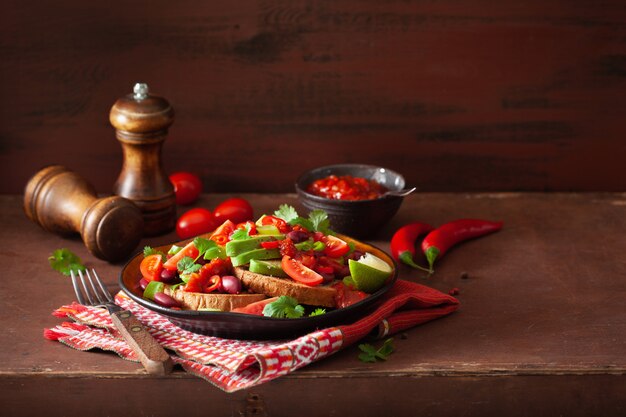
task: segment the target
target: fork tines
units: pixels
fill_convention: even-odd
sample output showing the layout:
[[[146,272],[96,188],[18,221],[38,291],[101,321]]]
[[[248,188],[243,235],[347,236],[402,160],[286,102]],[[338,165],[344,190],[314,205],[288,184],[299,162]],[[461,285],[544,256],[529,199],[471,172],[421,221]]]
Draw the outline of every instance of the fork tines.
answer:
[[[113,298],[102,282],[95,270],[93,268],[90,273],[87,269],[84,274],[82,271],[78,270],[76,275],[73,270],[70,273],[75,293],[78,300],[81,304],[87,305],[95,305],[109,303],[114,303]]]

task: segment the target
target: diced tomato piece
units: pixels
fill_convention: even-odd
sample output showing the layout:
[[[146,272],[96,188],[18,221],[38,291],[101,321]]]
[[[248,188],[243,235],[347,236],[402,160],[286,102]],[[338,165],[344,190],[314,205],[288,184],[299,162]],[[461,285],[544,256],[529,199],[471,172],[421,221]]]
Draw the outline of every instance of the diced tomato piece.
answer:
[[[198,273],[205,278],[208,278],[214,275],[218,275],[220,276],[227,275],[232,273],[232,266],[230,258],[226,259],[215,258],[208,263],[202,266]]]
[[[232,234],[236,229],[235,224],[231,220],[227,220],[218,227],[214,231],[210,238],[220,245],[224,245],[229,239],[230,234]]]
[[[148,281],[159,280],[160,276],[163,266],[162,258],[160,254],[153,254],[148,256],[143,259],[140,265],[140,270],[143,277]]]
[[[249,228],[249,235],[255,235],[257,234],[256,225],[254,222],[250,221],[245,221],[247,222],[243,222],[236,225],[236,229],[241,229],[246,230],[244,229]]]
[[[261,242],[261,246],[265,249],[275,249],[279,247],[281,243],[281,241],[277,240],[272,240],[274,241],[269,241]]]
[[[368,297],[368,294],[362,291],[350,289],[342,282],[337,282],[331,286],[336,289],[337,293],[335,297],[336,306],[339,308],[344,308],[354,304]]]
[[[279,246],[281,255],[284,256],[294,257],[296,255],[297,251],[295,247],[295,245],[291,239],[287,238],[285,239],[280,241],[280,245]]]
[[[317,266],[317,261],[315,257],[312,253],[301,253],[303,252],[296,254],[295,259],[299,261],[305,266],[308,268],[313,269]]]
[[[324,280],[323,276],[302,264],[301,262],[288,256],[283,256],[281,263],[281,266],[287,275],[296,281],[309,286],[316,286],[321,284]]]
[[[194,259],[198,256],[199,252],[197,248],[194,245],[192,240],[177,253],[167,260],[163,265],[163,267],[171,271],[177,271],[177,265],[180,260],[185,257],[190,257]]]
[[[191,273],[189,278],[186,284],[183,289],[187,292],[194,292],[201,293],[206,282],[206,278],[201,278],[199,274],[195,273]]]
[[[334,270],[333,267],[329,266],[324,266],[319,264],[314,268],[318,273],[329,274],[334,274]]]
[[[263,310],[266,305],[275,301],[280,297],[272,297],[274,298],[269,298],[259,301],[251,303],[243,307],[236,308],[230,311],[232,312],[250,314],[263,316]]]

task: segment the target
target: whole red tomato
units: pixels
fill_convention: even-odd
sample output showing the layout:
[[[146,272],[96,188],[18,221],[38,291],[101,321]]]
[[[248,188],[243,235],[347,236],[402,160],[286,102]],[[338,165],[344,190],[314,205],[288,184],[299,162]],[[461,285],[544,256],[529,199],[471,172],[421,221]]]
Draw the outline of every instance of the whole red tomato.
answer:
[[[214,210],[214,215],[218,223],[222,223],[226,220],[230,220],[236,224],[248,221],[253,219],[253,209],[247,200],[240,198],[230,198],[220,203]]]
[[[218,224],[216,221],[215,217],[209,210],[202,208],[193,208],[182,214],[179,218],[176,227],[177,234],[182,239],[194,237],[201,234],[210,232],[214,230]]]
[[[176,203],[180,205],[187,205],[192,203],[197,200],[202,190],[202,183],[198,176],[188,172],[177,172],[170,175],[169,179],[173,186],[176,197]]]

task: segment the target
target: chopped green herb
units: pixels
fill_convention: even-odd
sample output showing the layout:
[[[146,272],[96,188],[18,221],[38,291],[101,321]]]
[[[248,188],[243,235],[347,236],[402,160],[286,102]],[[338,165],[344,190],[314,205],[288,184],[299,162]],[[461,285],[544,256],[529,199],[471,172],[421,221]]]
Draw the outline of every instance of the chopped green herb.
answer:
[[[277,300],[266,305],[263,310],[263,315],[268,317],[283,318],[298,318],[304,316],[304,307],[298,304],[297,299],[287,296],[280,296]]]
[[[330,222],[328,216],[326,212],[322,210],[314,210],[309,213],[309,218],[313,225],[315,231],[323,232],[325,234],[331,234],[330,227]]]
[[[286,222],[289,223],[293,220],[299,217],[297,212],[294,207],[290,206],[286,204],[279,205],[279,209],[274,212],[274,215],[279,218],[280,218]]]
[[[393,342],[393,338],[388,338],[390,339],[385,340],[382,346],[377,349],[373,346],[369,344],[359,344],[359,348],[362,352],[358,357],[360,361],[367,362],[377,362],[377,360],[387,360],[388,356],[394,351]]]
[[[308,219],[302,217],[298,217],[288,222],[291,226],[299,225],[306,229],[310,231],[314,231],[315,229],[313,223]]]
[[[149,246],[144,246],[143,251],[144,258],[154,254],[157,254],[161,256],[163,262],[165,262],[167,259],[166,255],[163,252],[155,250],[155,249]]]
[[[197,264],[195,264],[193,258],[189,257],[183,257],[177,264],[177,268],[181,275],[186,274],[190,274],[198,271],[201,267],[201,265]]]
[[[230,240],[244,240],[249,239],[251,238],[250,233],[251,229],[251,225],[247,223],[245,226],[245,229],[238,229],[233,232],[230,236]]]
[[[284,204],[279,206],[279,209],[274,212],[274,215],[284,220],[292,226],[299,225],[310,231],[318,231],[327,234],[335,234],[330,228],[330,222],[327,213],[322,210],[314,210],[310,212],[308,218],[300,217],[295,209],[291,206]]]
[[[71,272],[83,271],[86,269],[79,257],[68,249],[64,248],[55,250],[48,258],[50,264],[52,268],[61,273],[67,276],[69,276]]]
[[[322,315],[326,313],[326,310],[323,308],[318,308],[309,314],[309,317],[317,316]]]
[[[193,242],[195,247],[199,252],[197,256],[193,261],[197,261],[201,257],[206,254],[206,252],[218,246],[216,242],[214,241],[199,237],[196,237]]]

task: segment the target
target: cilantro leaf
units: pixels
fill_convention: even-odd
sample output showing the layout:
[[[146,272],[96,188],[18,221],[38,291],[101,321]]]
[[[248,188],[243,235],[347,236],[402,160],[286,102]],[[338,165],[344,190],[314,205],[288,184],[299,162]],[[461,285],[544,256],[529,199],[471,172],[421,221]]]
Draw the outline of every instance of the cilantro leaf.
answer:
[[[67,276],[69,276],[72,271],[76,272],[80,270],[81,271],[85,271],[85,267],[82,263],[81,259],[75,254],[68,249],[64,248],[55,250],[48,258],[50,264],[52,268],[61,273]]]
[[[388,356],[394,351],[393,340],[394,339],[390,338],[385,340],[382,346],[377,349],[373,346],[369,344],[361,344],[357,347],[363,352],[358,355],[359,360],[366,362],[375,362],[380,359],[381,360],[387,360]]]
[[[299,217],[297,212],[294,207],[290,206],[286,204],[279,205],[279,209],[274,212],[274,215],[279,218],[280,218],[286,222],[289,223],[293,220]]]
[[[314,231],[315,229],[313,223],[308,219],[301,217],[295,217],[297,218],[291,220],[289,223],[291,226],[298,225],[303,226],[306,230],[310,231]]]
[[[245,229],[238,229],[230,235],[230,239],[233,240],[244,240],[249,239],[251,238],[250,233],[252,229],[252,226],[248,223],[245,224]]]
[[[330,230],[330,221],[326,212],[322,210],[317,209],[310,212],[309,215],[309,219],[313,226],[313,230],[321,232],[328,234],[332,233]]]
[[[199,237],[196,237],[193,242],[196,249],[198,249],[199,253],[197,259],[200,257],[210,249],[216,247],[217,243],[214,241]]]
[[[309,314],[309,317],[317,316],[322,315],[326,313],[326,309],[322,308],[318,308]]]
[[[282,318],[298,318],[304,316],[304,307],[298,304],[297,299],[287,296],[280,296],[277,300],[266,305],[263,310],[263,315],[267,317]]]
[[[190,274],[198,271],[201,267],[201,265],[197,264],[195,264],[193,258],[189,257],[183,257],[182,259],[178,261],[177,266],[178,271],[180,271],[181,275],[186,274]]]
[[[167,259],[166,255],[163,252],[155,250],[155,249],[149,246],[144,246],[143,251],[144,258],[154,254],[157,254],[161,256],[163,262],[165,262]]]

